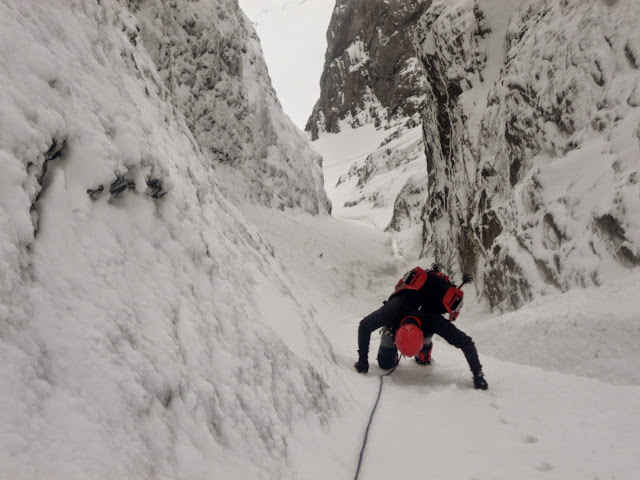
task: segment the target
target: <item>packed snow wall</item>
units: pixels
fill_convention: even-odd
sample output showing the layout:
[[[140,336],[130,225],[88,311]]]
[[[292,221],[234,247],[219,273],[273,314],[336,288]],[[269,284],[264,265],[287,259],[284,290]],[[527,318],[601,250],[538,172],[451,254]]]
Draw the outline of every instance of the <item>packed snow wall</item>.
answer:
[[[481,291],[494,307],[513,308],[545,292],[564,291],[576,286],[597,285],[640,265],[640,188],[637,183],[640,167],[640,60],[640,6],[633,0],[606,1],[500,0],[436,1],[420,21],[417,37],[420,54],[430,85],[423,123],[429,174],[428,197],[423,214],[425,251],[463,269],[476,271]]]
[[[296,477],[286,467],[289,433],[299,419],[326,420],[338,404],[330,371],[318,372],[309,360],[331,359],[333,355],[311,313],[297,302],[285,272],[259,234],[219,192],[221,181],[233,189],[235,177],[224,177],[202,151],[190,117],[181,113],[140,37],[138,18],[125,6],[134,2],[71,0],[1,0],[0,5],[0,373],[0,478],[225,478]],[[322,210],[316,186],[292,202],[308,210]],[[221,30],[234,2],[208,2],[222,14],[217,25]]]

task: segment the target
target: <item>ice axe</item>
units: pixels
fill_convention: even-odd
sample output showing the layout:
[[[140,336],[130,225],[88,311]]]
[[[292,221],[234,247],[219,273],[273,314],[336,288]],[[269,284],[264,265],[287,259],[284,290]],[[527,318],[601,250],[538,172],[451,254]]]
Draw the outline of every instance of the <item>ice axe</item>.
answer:
[[[464,273],[462,277],[462,282],[458,288],[460,289],[461,288],[466,284],[474,282],[472,276],[468,273]]]

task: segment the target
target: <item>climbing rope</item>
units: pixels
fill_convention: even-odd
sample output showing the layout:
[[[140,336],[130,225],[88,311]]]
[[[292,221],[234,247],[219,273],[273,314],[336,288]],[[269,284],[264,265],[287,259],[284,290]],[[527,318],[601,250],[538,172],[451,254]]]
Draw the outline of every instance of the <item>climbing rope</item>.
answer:
[[[373,408],[371,412],[368,424],[366,429],[362,446],[359,457],[357,468],[355,475],[354,480],[358,479],[362,463],[364,452],[366,448],[369,432],[372,422],[374,414],[378,406],[379,401],[380,401],[383,384],[384,377],[389,376],[397,367],[399,363],[401,356],[398,360],[398,363],[388,372],[380,376],[380,382],[378,394]]]

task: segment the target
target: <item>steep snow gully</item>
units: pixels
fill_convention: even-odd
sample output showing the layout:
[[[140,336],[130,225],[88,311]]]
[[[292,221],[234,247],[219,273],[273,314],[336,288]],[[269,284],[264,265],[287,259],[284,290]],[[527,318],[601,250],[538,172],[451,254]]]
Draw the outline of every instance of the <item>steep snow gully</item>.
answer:
[[[435,366],[422,367],[406,358],[386,381],[380,403],[372,425],[360,475],[361,479],[416,478],[463,479],[467,478],[530,479],[635,478],[640,462],[636,454],[639,427],[640,387],[633,373],[619,385],[607,380],[606,371],[620,375],[619,365],[638,365],[637,353],[631,351],[614,353],[599,347],[598,379],[575,375],[585,367],[579,356],[572,355],[574,342],[583,345],[601,331],[589,325],[557,330],[557,338],[547,345],[551,319],[561,320],[562,315],[589,318],[592,303],[605,303],[611,291],[586,290],[574,296],[553,298],[545,307],[539,305],[493,319],[470,299],[457,325],[475,337],[490,385],[489,392],[475,391],[462,353],[437,340],[434,351]],[[336,354],[337,367],[322,363],[321,369],[337,368],[345,384],[333,388],[346,388],[347,403],[325,431],[307,423],[299,428],[292,458],[300,479],[353,478],[365,427],[378,390],[378,376],[384,373],[374,364],[377,336],[372,336],[371,370],[367,376],[357,374],[351,365],[356,358],[356,332],[359,319],[380,304],[407,263],[392,258],[389,237],[359,224],[350,224],[337,219],[302,216],[286,217],[261,210],[252,216],[288,266],[304,302],[313,305]],[[606,344],[623,344],[624,331],[598,334]],[[604,322],[622,320],[630,311],[637,303],[615,309]],[[555,362],[565,373],[538,366]],[[495,351],[501,360],[482,353]],[[630,288],[619,297],[630,296]],[[596,355],[591,349],[586,356]]]
[[[318,157],[283,114],[269,84],[254,31],[238,9],[238,1],[0,0],[0,447],[0,480],[280,479],[315,480],[353,478],[364,433],[383,373],[374,363],[378,337],[373,334],[369,375],[354,371],[358,321],[382,303],[399,277],[417,262],[428,264],[435,259],[415,257],[422,249],[422,227],[411,220],[401,232],[383,232],[393,212],[389,200],[401,186],[385,183],[379,209],[367,199],[352,210],[343,204],[353,187],[357,172],[384,136],[370,126],[322,136],[313,146],[324,158],[328,195],[338,206],[330,217]],[[406,358],[386,380],[363,457],[360,479],[636,479],[640,470],[640,357],[638,324],[640,268],[621,278],[608,278],[599,286],[546,294],[515,312],[496,316],[477,300],[471,285],[458,326],[474,336],[491,390],[475,391],[463,355],[436,338],[433,366],[424,367]],[[201,86],[210,84],[224,114],[199,113],[216,124],[217,136],[200,130],[189,112]],[[201,48],[226,65],[219,77],[190,75],[188,59]],[[408,139],[395,140],[409,155],[406,178],[424,177],[414,129]],[[248,139],[256,125],[269,127],[259,145],[246,145],[228,133],[240,127]],[[206,42],[200,29],[215,25],[210,19],[234,42]],[[179,68],[169,63],[159,70],[157,62],[178,45],[184,49]],[[236,148],[233,163],[217,157],[220,147]],[[240,203],[248,184],[253,186],[252,204]],[[161,32],[152,54],[143,46]],[[241,162],[261,154],[260,166]],[[243,49],[240,37],[251,38],[250,49]],[[139,24],[132,13],[134,6],[145,21]],[[267,108],[257,100],[269,97]]]
[[[640,467],[636,446],[640,436],[640,388],[637,313],[640,307],[636,292],[640,283],[640,271],[636,270],[630,277],[601,286],[552,295],[510,314],[493,315],[474,299],[473,287],[468,289],[466,305],[457,326],[475,338],[490,386],[489,392],[475,391],[462,353],[436,338],[434,366],[419,366],[411,359],[404,359],[394,373],[386,379],[379,406],[373,421],[359,479],[415,478],[460,479],[557,479],[636,478]],[[376,335],[372,337],[369,375],[358,375],[352,366],[356,358],[358,321],[384,301],[396,280],[416,261],[407,254],[413,233],[392,236],[369,227],[385,223],[379,219],[348,219],[282,215],[261,209],[249,215],[282,258],[300,291],[301,301],[312,305],[335,352],[337,367],[323,364],[322,368],[337,368],[348,392],[346,404],[326,430],[307,425],[298,430],[292,461],[301,479],[353,478],[365,428],[379,388],[378,376],[385,373],[375,365]],[[341,158],[334,153],[327,165],[344,164],[339,167],[348,172],[350,151]],[[325,159],[333,142],[345,142],[337,135],[323,138]],[[372,216],[382,214],[371,209]]]

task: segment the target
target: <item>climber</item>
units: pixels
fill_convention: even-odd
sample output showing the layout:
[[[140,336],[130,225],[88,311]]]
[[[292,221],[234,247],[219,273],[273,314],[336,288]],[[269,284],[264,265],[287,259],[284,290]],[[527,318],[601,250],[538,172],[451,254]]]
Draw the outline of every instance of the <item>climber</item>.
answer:
[[[461,349],[466,358],[472,373],[475,388],[484,390],[488,388],[473,340],[451,323],[458,317],[464,293],[450,281],[449,277],[441,272],[442,267],[435,262],[429,272],[417,267],[407,273],[397,284],[394,292],[381,308],[365,317],[359,324],[358,333],[358,349],[359,359],[354,365],[358,373],[367,373],[369,367],[368,356],[371,333],[382,327],[380,345],[377,358],[380,369],[392,369],[399,361],[398,349],[404,356],[414,357],[419,365],[430,365],[433,346],[432,338],[435,333],[452,345]],[[463,284],[471,281],[471,277],[466,274],[463,278]],[[444,313],[449,313],[449,320],[444,318]]]

